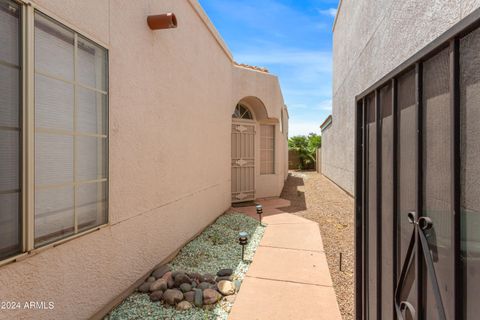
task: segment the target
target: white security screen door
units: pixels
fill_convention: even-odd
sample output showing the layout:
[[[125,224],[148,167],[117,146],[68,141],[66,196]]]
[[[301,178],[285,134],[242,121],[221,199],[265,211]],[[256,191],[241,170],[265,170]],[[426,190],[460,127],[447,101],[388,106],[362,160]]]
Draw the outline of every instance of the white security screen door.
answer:
[[[235,203],[254,200],[255,198],[255,186],[254,182],[255,168],[255,127],[254,123],[248,123],[241,121],[233,121],[232,126],[232,142],[231,146],[232,166],[232,174],[231,178],[232,182],[232,203]]]

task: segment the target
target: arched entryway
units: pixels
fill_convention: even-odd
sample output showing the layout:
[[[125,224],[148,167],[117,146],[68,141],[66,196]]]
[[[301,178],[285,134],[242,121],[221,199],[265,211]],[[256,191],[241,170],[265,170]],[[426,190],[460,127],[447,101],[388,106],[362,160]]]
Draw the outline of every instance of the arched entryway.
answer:
[[[231,148],[231,202],[234,203],[253,201],[260,194],[264,196],[265,186],[269,184],[273,178],[274,172],[267,172],[264,168],[267,164],[268,157],[272,165],[274,160],[273,155],[269,157],[269,152],[267,147],[268,142],[274,142],[272,139],[267,141],[267,137],[266,133],[270,132],[274,135],[276,120],[268,117],[267,109],[264,104],[259,98],[253,96],[249,96],[239,100],[234,109],[232,115]],[[270,151],[273,153],[273,145]]]
[[[251,201],[255,199],[255,120],[252,111],[244,104],[240,103],[236,105],[234,113],[232,114],[231,153],[231,173],[232,203]]]

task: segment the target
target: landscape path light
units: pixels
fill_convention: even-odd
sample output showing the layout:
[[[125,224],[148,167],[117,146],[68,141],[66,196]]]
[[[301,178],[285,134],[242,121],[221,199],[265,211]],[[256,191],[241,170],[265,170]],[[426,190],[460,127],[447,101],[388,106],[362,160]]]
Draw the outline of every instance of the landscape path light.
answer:
[[[245,245],[249,244],[248,243],[248,236],[247,232],[240,232],[239,235],[239,243],[242,247],[242,260],[244,260],[244,255]]]
[[[259,222],[261,225],[262,220],[263,206],[261,204],[257,204],[259,205],[256,205],[256,211],[259,216]]]

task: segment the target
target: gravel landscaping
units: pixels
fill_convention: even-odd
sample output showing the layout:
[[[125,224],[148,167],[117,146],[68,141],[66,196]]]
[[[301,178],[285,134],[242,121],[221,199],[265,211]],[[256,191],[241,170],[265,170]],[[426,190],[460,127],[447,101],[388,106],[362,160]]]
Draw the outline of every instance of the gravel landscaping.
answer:
[[[290,201],[291,205],[283,210],[303,217],[319,223],[321,234],[338,303],[344,320],[354,320],[354,202],[353,198],[321,174],[311,171],[291,171],[282,193],[281,197]],[[342,270],[340,270],[340,252],[342,256]]]
[[[154,270],[151,275],[137,290],[106,316],[104,320],[145,319],[190,319],[194,320],[215,319],[227,319],[229,313],[241,284],[264,232],[264,227],[259,225],[257,220],[239,213],[229,212],[220,217],[196,238],[187,244],[171,262]],[[245,260],[242,260],[241,247],[238,242],[239,235],[241,231],[247,232],[249,240],[245,248]]]

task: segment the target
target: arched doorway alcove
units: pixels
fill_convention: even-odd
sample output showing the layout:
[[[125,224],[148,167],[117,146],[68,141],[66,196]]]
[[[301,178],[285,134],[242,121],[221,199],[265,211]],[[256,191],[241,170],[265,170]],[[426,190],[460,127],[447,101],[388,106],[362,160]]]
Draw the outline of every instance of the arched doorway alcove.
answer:
[[[255,199],[255,165],[256,161],[255,154],[255,144],[256,124],[259,120],[269,118],[266,109],[262,101],[255,97],[247,97],[240,100],[236,105],[232,115],[231,148],[231,179],[232,203],[252,201]]]

